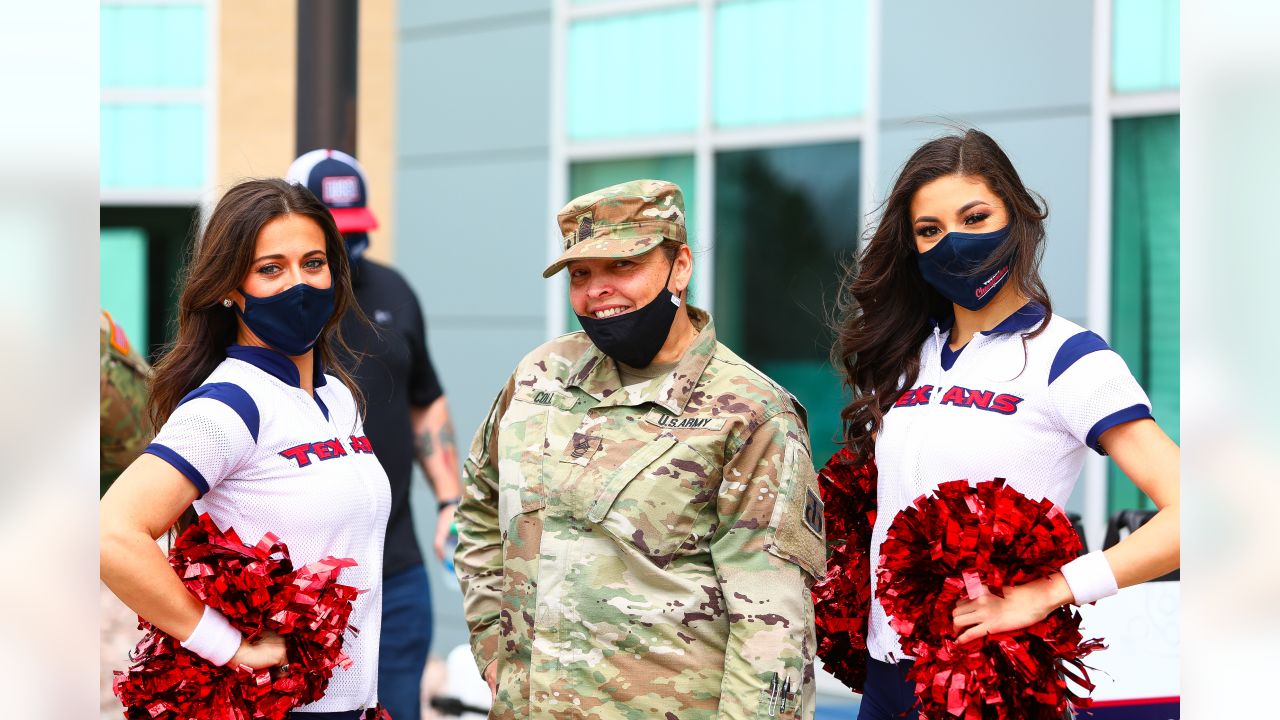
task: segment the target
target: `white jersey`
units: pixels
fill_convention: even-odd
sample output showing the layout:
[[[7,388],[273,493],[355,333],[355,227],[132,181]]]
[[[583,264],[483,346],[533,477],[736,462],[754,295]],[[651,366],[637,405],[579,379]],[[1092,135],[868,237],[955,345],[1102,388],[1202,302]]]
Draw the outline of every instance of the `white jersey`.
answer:
[[[300,388],[297,368],[288,357],[262,347],[230,346],[227,358],[180,404],[145,451],[162,458],[184,474],[201,492],[194,509],[208,514],[221,530],[232,526],[241,539],[252,546],[269,530],[287,545],[295,568],[328,556],[353,558],[359,565],[341,570],[339,582],[366,590],[354,601],[350,624],[360,632],[347,632],[343,648],[354,664],[348,669],[336,668],[323,698],[297,710],[332,713],[374,706],[377,699],[377,671],[382,597],[381,592],[383,546],[390,505],[389,482],[366,437],[350,391],[336,378],[316,372],[314,397]]]
[[[937,327],[922,345],[919,376],[887,412],[875,445],[878,513],[871,540],[872,596],[867,645],[871,657],[887,662],[907,659],[875,593],[875,572],[888,528],[898,513],[945,481],[966,479],[974,483],[999,477],[1033,501],[1045,498],[1065,508],[1090,448],[1105,455],[1098,438],[1107,430],[1124,422],[1151,417],[1149,400],[1122,360],[1098,335],[1054,314],[1041,334],[1024,342],[1023,337],[1045,319],[1043,307],[1031,302],[994,329],[975,334],[958,356],[946,351],[951,327]]]

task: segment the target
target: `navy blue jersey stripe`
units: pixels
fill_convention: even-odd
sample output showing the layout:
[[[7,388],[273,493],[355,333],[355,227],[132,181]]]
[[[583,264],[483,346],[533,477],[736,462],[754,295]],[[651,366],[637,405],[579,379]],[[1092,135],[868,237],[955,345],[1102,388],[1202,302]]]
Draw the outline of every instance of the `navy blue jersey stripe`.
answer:
[[[202,474],[182,456],[167,446],[151,442],[142,452],[149,453],[169,463],[197,487],[201,496],[208,492],[209,486]]]
[[[226,349],[227,356],[247,363],[293,387],[300,387],[300,375],[297,367],[289,357],[269,348],[254,346],[232,345]],[[318,353],[314,353],[313,387],[321,387],[326,384],[325,369]]]
[[[190,392],[180,401],[179,405],[194,399],[204,397],[222,402],[236,412],[245,424],[255,443],[258,439],[260,422],[260,415],[255,402],[249,394],[242,388],[232,383],[219,382],[204,384]]]
[[[951,351],[949,342],[944,341],[942,346],[941,355],[941,364],[944,371],[948,371],[953,367],[955,362],[963,350],[967,347],[967,343],[957,350]]]
[[[1106,450],[1099,445],[1100,436],[1108,430],[1123,423],[1152,417],[1150,409],[1147,405],[1137,404],[1123,409],[1110,414],[1096,422],[1087,434],[1086,445],[1102,455],[1107,455]]]
[[[1108,344],[1099,336],[1091,331],[1085,330],[1067,339],[1059,349],[1051,365],[1048,382],[1052,383],[1076,362],[1092,352],[1110,349]]]

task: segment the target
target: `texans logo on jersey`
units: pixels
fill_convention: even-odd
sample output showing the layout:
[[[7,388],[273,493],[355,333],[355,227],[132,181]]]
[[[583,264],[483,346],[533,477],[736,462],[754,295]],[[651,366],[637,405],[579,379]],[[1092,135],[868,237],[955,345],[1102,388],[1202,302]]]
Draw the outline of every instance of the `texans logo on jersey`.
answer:
[[[312,455],[317,460],[323,461],[341,457],[345,457],[349,454],[340,439],[334,439],[300,444],[280,452],[281,456],[295,461],[299,468],[306,467],[312,464]],[[373,454],[372,446],[367,436],[349,436],[350,451],[354,453]]]
[[[938,404],[980,409],[1005,415],[1014,415],[1024,398],[1006,393],[998,393],[988,390],[973,390],[960,386],[953,386],[944,393]],[[931,404],[934,385],[923,385],[904,392],[895,403],[894,407],[913,407]]]

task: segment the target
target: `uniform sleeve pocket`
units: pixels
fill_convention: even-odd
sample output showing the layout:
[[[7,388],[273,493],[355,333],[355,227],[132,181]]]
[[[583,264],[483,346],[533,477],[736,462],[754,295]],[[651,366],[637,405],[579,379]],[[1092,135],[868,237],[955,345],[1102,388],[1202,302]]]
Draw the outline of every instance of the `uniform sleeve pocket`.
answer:
[[[798,565],[817,581],[825,575],[826,553],[824,510],[816,478],[807,454],[797,441],[787,441],[784,482],[779,492],[784,493],[779,511],[775,511],[772,518],[772,540],[767,547],[768,551],[778,557]]]

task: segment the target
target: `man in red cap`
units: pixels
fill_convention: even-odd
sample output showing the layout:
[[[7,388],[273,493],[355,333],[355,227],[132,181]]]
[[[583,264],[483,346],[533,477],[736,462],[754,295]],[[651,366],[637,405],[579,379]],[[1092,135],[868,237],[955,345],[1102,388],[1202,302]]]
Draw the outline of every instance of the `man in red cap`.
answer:
[[[429,481],[439,504],[434,545],[436,556],[441,560],[460,492],[456,442],[446,400],[427,351],[424,318],[415,295],[400,272],[365,257],[370,232],[378,225],[368,206],[366,176],[356,159],[340,151],[321,148],[302,155],[291,165],[286,179],[306,186],[329,207],[345,239],[352,268],[352,282],[358,304],[379,331],[347,314],[340,329],[349,346],[365,357],[349,364],[367,403],[365,431],[391,482],[392,502],[385,543],[382,628],[379,662],[379,699],[396,720],[418,720],[420,713],[420,685],[430,645],[432,624],[430,590],[409,507],[410,482],[415,458]]]

